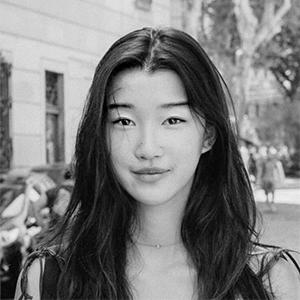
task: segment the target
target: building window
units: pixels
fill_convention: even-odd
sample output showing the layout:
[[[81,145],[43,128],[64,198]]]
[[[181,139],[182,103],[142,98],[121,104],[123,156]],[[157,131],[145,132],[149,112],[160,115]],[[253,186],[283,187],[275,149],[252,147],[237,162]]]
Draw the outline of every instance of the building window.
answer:
[[[46,93],[45,98],[46,96],[46,163],[51,164],[58,162],[64,162],[64,95],[63,91],[64,87],[63,82],[63,74],[56,73],[54,72],[46,71],[45,75]]]
[[[135,4],[137,8],[142,9],[148,11],[151,9],[152,0],[135,0]]]
[[[12,140],[10,134],[10,115],[11,103],[10,90],[11,68],[11,64],[7,63],[0,54],[0,173],[8,171],[11,166],[12,150]]]

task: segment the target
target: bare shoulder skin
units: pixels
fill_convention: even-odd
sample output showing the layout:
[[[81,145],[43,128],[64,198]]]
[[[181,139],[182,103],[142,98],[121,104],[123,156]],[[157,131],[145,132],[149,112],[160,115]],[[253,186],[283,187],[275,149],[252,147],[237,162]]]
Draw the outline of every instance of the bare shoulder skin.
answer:
[[[300,275],[295,266],[291,262],[281,258],[276,263],[273,267],[270,272],[270,278],[272,286],[276,299],[281,300],[295,300],[300,299]],[[292,255],[295,256],[295,254]],[[299,261],[299,259],[296,260]]]
[[[263,264],[265,265],[271,263],[271,267],[269,273],[265,275],[264,279],[266,283],[270,282],[271,288],[269,287],[273,292],[276,300],[295,300],[300,299],[300,274],[296,267],[292,261],[286,253],[288,252],[299,265],[300,260],[300,256],[298,252],[290,251],[278,248],[269,248],[257,246],[254,250],[252,254],[252,258],[250,262],[250,265],[252,269],[256,274],[260,272]]]
[[[28,270],[27,277],[28,280],[27,285],[27,294],[33,297],[32,300],[39,300],[41,299],[40,294],[40,285],[41,267],[39,259],[35,259],[31,265]],[[17,300],[19,299],[22,293],[21,292],[21,278],[24,271],[22,271],[19,276],[16,288],[16,290],[14,299]],[[46,260],[42,259],[43,268]]]

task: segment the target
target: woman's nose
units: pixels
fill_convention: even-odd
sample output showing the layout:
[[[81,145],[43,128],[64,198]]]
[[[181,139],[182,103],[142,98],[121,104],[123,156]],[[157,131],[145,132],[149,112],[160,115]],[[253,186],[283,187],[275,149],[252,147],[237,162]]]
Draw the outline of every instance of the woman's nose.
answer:
[[[157,130],[151,130],[147,129],[142,131],[136,145],[135,154],[138,159],[150,160],[163,155],[163,148],[159,141],[158,134]]]

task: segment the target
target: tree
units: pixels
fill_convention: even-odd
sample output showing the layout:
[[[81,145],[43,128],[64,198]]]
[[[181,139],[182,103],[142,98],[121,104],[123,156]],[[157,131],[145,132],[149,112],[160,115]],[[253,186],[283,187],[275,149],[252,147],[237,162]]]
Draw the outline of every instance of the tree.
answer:
[[[192,36],[196,39],[197,39],[199,28],[199,23],[200,17],[202,13],[202,0],[182,0],[183,20],[183,29]]]
[[[258,51],[256,61],[257,65],[262,65],[266,66],[271,70],[278,82],[287,98],[291,101],[293,101],[300,98],[298,94],[300,82],[300,25],[299,21],[300,15],[300,3],[297,1],[293,1],[293,7],[284,19],[284,23],[280,32],[275,35],[269,42],[262,45]]]
[[[284,15],[287,13],[291,6],[291,0],[225,0],[221,1],[215,0],[202,0],[202,10],[200,26],[201,30],[200,38],[207,44],[210,49],[217,53],[218,61],[224,59],[232,65],[234,71],[232,81],[235,97],[238,97],[237,109],[239,121],[241,120],[246,108],[251,77],[251,69],[257,52],[260,46],[270,40],[280,31]]]
[[[273,105],[268,107],[262,112],[261,117],[257,120],[255,124],[260,140],[264,144],[270,144],[279,148],[283,145],[287,146],[290,155],[289,166],[289,173],[298,172],[300,168],[300,101],[296,101],[292,102],[288,102],[283,106],[275,106]]]
[[[257,54],[256,63],[261,66],[267,67],[271,70],[281,87],[287,101],[285,103],[276,114],[281,116],[280,122],[274,123],[274,118],[275,114],[270,113],[264,116],[269,128],[276,128],[276,132],[284,132],[282,140],[284,144],[288,146],[289,150],[292,154],[291,158],[294,167],[299,169],[300,165],[299,159],[300,155],[300,93],[299,89],[300,81],[300,26],[299,22],[300,14],[300,4],[298,0],[293,0],[293,9],[290,10],[283,20],[283,24],[280,32],[275,35],[271,40],[261,46]],[[268,130],[266,125],[264,127],[261,120],[256,124],[260,126],[258,129],[261,135]]]

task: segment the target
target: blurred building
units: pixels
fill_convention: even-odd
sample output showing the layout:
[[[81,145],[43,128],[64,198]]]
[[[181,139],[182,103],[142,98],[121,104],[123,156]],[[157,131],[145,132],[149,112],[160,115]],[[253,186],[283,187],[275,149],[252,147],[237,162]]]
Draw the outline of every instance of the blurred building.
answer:
[[[70,161],[72,156],[77,127],[96,64],[109,47],[117,38],[131,30],[146,26],[170,25],[180,27],[181,21],[180,0],[53,0],[49,1],[43,0],[20,1],[16,0],[1,0],[0,5],[0,52],[1,56],[0,83],[0,172],[9,168]]]

